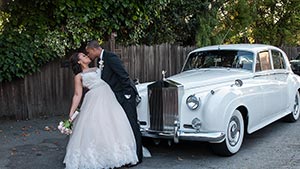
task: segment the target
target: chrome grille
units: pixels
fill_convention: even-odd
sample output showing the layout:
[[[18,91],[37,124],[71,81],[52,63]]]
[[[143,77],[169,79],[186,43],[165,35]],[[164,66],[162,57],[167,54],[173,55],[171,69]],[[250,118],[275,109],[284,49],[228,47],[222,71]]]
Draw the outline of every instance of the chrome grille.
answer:
[[[174,122],[176,119],[178,115],[178,88],[174,85],[172,85],[164,81],[160,81],[155,83],[148,86],[149,107],[150,113],[150,130],[155,131],[173,131],[174,129]]]

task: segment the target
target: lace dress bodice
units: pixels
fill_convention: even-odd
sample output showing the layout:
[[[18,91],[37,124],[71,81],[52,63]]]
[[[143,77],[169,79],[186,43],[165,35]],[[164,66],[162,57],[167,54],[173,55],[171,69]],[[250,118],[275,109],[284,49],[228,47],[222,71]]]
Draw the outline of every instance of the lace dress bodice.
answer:
[[[98,87],[105,84],[105,83],[101,78],[101,70],[98,68],[94,69],[96,68],[91,68],[91,69],[85,72],[83,72],[81,73],[82,79],[82,83],[84,88],[85,87],[89,89],[94,89],[92,88]]]

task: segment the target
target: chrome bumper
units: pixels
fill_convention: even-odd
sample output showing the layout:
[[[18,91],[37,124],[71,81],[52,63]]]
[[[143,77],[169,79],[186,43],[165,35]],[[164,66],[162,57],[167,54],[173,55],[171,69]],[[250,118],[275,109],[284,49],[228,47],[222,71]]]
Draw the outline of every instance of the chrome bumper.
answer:
[[[222,142],[225,138],[225,133],[223,132],[211,132],[207,133],[195,132],[189,133],[181,131],[180,130],[175,128],[175,131],[173,132],[165,132],[151,131],[143,129],[141,129],[142,136],[147,137],[156,138],[160,138],[173,139],[175,143],[178,143],[180,139],[181,140],[200,141],[214,142],[217,143]]]

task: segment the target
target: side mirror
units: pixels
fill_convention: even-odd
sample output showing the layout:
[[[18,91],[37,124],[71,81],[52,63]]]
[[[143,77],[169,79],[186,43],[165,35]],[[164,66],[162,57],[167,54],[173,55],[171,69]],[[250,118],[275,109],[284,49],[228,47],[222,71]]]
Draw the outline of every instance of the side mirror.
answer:
[[[236,81],[235,79],[235,84],[237,87],[241,87],[243,84],[242,80],[238,79]]]
[[[231,87],[236,86],[237,87],[241,87],[243,85],[243,81],[239,79],[236,79],[234,83],[235,84],[230,85]],[[213,94],[215,93],[210,92]]]

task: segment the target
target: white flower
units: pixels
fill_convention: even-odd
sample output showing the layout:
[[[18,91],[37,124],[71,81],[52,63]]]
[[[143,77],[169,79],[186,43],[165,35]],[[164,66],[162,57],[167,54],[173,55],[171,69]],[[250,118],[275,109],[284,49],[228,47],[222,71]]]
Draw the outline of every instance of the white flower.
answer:
[[[101,59],[100,59],[99,63],[99,67],[102,71],[104,66],[104,61]]]

